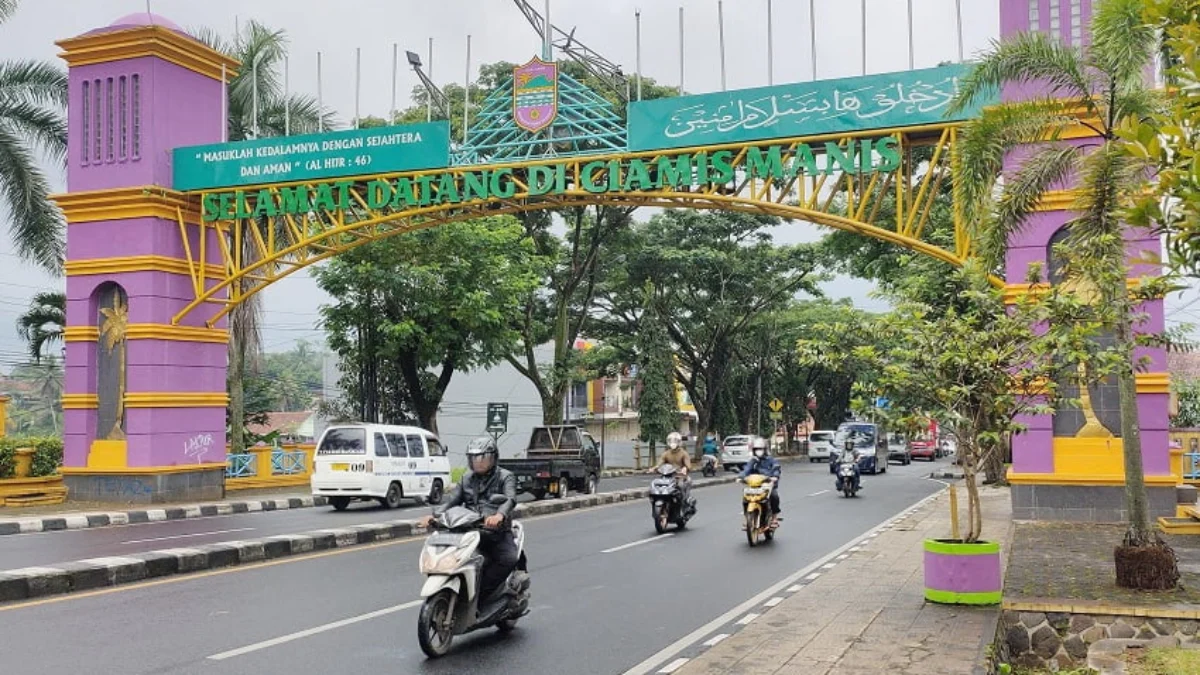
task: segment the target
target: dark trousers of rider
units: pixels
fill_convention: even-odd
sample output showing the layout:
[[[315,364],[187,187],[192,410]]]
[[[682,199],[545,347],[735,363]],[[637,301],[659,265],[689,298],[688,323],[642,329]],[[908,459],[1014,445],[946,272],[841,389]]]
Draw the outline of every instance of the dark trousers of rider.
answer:
[[[777,486],[771,493],[769,498],[770,506],[775,514],[781,514],[780,500]]]
[[[486,601],[489,597],[505,580],[515,568],[519,559],[519,552],[513,538],[512,531],[506,531],[485,534],[481,539],[479,550],[486,557],[486,562],[481,573],[479,595],[480,601]]]

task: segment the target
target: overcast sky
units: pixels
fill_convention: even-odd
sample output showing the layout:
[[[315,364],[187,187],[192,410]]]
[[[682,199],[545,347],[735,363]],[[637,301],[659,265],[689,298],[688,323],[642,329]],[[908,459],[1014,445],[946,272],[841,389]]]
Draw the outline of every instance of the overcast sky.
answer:
[[[540,51],[540,40],[511,0],[151,0],[152,10],[187,28],[207,26],[232,34],[237,21],[252,18],[286,31],[291,41],[291,89],[316,94],[316,52],[322,52],[324,100],[345,122],[354,116],[354,49],[362,48],[361,113],[382,115],[390,108],[392,44],[425,54],[429,37],[434,39],[433,78],[440,84],[464,79],[466,35],[471,35],[473,70],[481,63],[502,60],[521,62]],[[552,0],[551,21],[563,29],[578,27],[577,38],[632,73],[635,69],[634,11],[642,11],[643,73],[669,85],[679,83],[678,10],[685,7],[685,89],[694,93],[720,89],[717,0]],[[145,0],[25,0],[15,16],[0,28],[0,59],[57,59],[54,41],[105,25],[125,14],[146,9]],[[725,0],[727,79],[730,89],[766,85],[766,0]],[[861,3],[851,0],[815,0],[817,27],[817,73],[821,79],[862,73]],[[264,291],[268,315],[265,343],[270,351],[285,349],[298,338],[321,339],[314,325],[323,295],[302,271]],[[63,284],[16,260],[7,233],[6,215],[0,210],[0,367],[24,351],[11,326],[34,291]],[[775,83],[812,80],[809,3],[802,0],[774,0]],[[873,73],[907,69],[906,0],[867,0],[867,71]],[[955,0],[913,0],[916,31],[914,61],[917,69],[957,58]],[[963,42],[968,58],[998,36],[998,0],[963,0]],[[832,297],[850,297],[866,309],[883,307],[869,296],[870,284],[841,278],[825,287]],[[781,242],[811,241],[821,235],[817,227],[793,223],[776,233]],[[399,74],[400,107],[417,80],[410,70]],[[55,189],[62,188],[62,176],[54,175]],[[531,0],[540,12],[545,0]]]

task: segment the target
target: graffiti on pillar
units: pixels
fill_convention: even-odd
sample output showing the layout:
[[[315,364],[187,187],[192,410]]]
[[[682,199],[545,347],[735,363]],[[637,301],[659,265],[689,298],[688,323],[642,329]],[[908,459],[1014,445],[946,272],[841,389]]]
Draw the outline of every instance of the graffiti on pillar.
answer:
[[[97,372],[98,420],[97,437],[104,440],[123,440],[125,436],[125,397],[127,385],[127,355],[126,340],[128,325],[128,301],[126,291],[116,283],[103,285],[98,292],[99,317],[98,322],[99,342],[97,352]]]
[[[213,443],[213,438],[212,434],[198,434],[188,439],[184,444],[184,455],[199,464],[203,457],[212,449]]]

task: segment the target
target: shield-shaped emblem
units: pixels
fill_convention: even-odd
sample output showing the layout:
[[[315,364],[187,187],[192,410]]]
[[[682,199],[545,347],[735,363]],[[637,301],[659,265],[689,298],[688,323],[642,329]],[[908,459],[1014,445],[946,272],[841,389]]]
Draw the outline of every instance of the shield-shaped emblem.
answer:
[[[543,61],[536,57],[524,65],[514,68],[513,94],[514,120],[519,127],[529,132],[537,132],[547,128],[557,116],[558,71],[557,64]]]

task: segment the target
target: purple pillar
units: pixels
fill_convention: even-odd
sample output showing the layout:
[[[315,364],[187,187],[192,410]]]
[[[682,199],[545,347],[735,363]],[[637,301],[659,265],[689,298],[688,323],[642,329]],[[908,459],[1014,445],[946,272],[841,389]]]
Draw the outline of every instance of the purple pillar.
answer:
[[[194,310],[176,325],[173,318],[195,295],[201,269],[222,264],[217,232],[211,227],[202,228],[195,199],[171,189],[171,151],[178,146],[220,142],[225,121],[223,88],[239,64],[212,50],[161,16],[139,13],[120,18],[111,25],[59,42],[69,69],[67,193],[56,197],[68,220],[64,476],[72,498],[123,502],[221,498],[224,492],[227,329],[223,322],[207,325],[219,305]]]
[[[1015,518],[1115,521],[1124,519],[1123,483],[1124,479],[1120,439],[1077,438],[1070,425],[1052,416],[1027,416],[1022,420],[1030,430],[1013,438],[1013,459],[1010,477]],[[1168,439],[1168,402],[1165,354],[1161,349],[1138,349],[1138,355],[1150,358],[1149,372],[1139,375],[1138,399],[1144,467],[1153,511],[1158,515],[1175,515],[1175,478],[1171,473]],[[1029,30],[1046,33],[1080,49],[1087,46],[1093,7],[1092,0],[1000,0],[1001,40]],[[1055,237],[1074,214],[1068,210],[1070,183],[1044,201],[1044,209],[1033,215],[1024,231],[1010,241],[1006,264],[1007,283],[1015,287],[1024,283],[1031,262],[1050,270],[1049,252]],[[1131,230],[1126,237],[1131,260],[1146,252],[1161,255],[1160,241],[1150,234]],[[1143,304],[1141,309],[1149,317],[1141,330],[1162,331],[1164,320],[1162,299]],[[1035,85],[1005,87],[1004,101],[1018,101],[1043,92]],[[1158,274],[1155,266],[1133,265],[1132,277]],[[1028,153],[1016,150],[1006,161],[1006,169],[1016,168]],[[1093,407],[1113,406],[1106,393],[1100,401],[1093,400]],[[1091,139],[1079,138],[1063,142],[1083,144]]]

